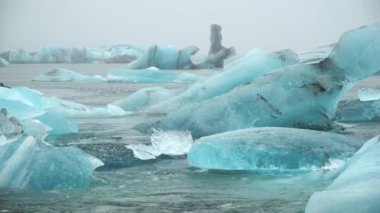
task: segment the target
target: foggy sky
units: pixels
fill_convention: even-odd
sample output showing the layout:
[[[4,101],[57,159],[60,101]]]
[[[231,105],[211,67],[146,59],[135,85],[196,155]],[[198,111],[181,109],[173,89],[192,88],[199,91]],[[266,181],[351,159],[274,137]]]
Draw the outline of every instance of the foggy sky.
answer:
[[[69,47],[85,46],[92,47],[123,43],[146,47],[152,44],[173,45],[180,47],[195,45],[201,48],[203,53],[207,52],[209,45],[209,25],[214,22],[223,26],[223,43],[227,46],[235,46],[240,55],[253,48],[261,48],[267,50],[276,50],[290,48],[299,51],[304,51],[328,44],[336,42],[342,32],[368,24],[380,22],[380,0],[248,0],[0,0],[0,51],[22,48],[30,50],[35,50],[44,45],[53,44]]]

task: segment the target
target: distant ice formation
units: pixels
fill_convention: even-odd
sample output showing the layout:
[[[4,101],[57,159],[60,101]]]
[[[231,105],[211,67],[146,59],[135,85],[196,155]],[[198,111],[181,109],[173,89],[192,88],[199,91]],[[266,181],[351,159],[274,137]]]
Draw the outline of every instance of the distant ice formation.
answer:
[[[358,90],[358,97],[360,101],[368,101],[379,100],[380,98],[380,89],[364,88]]]
[[[205,137],[195,141],[187,157],[189,164],[196,167],[207,169],[236,170],[249,170],[266,173],[293,173],[309,171],[315,169],[320,169],[327,166],[331,160],[341,159],[345,160],[352,156],[361,146],[361,141],[352,137],[340,135],[332,133],[309,130],[288,128],[270,127],[264,127],[262,128],[254,128],[231,131]]]
[[[331,212],[361,213],[378,212],[380,208],[380,203],[378,202],[380,198],[380,143],[379,136],[378,136],[366,142],[363,146],[349,161],[341,173],[328,188],[323,191],[317,192],[312,195],[307,204],[305,212],[308,213]]]
[[[109,63],[128,63],[134,60],[142,55],[143,51],[139,48],[128,45],[117,45],[105,47],[95,48],[65,48],[53,45],[42,47],[38,52],[31,52],[21,49],[15,51],[11,51],[0,53],[0,56],[8,61],[13,64],[34,63],[87,63],[98,62],[103,61]]]

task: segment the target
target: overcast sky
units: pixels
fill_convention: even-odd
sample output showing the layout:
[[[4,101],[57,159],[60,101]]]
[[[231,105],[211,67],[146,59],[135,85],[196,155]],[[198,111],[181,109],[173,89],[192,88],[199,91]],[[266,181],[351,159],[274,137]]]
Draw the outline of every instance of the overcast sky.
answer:
[[[335,42],[344,31],[380,21],[380,0],[209,0],[0,0],[0,51],[21,48],[33,50],[48,44],[55,44],[67,47],[84,46],[93,47],[120,43],[147,46],[152,44],[175,45],[181,47],[193,44],[201,48],[203,53],[207,52],[209,45],[209,25],[214,22],[223,26],[223,41],[226,46],[235,46],[240,55],[253,48],[261,48],[267,50],[276,50],[290,48],[300,52]]]

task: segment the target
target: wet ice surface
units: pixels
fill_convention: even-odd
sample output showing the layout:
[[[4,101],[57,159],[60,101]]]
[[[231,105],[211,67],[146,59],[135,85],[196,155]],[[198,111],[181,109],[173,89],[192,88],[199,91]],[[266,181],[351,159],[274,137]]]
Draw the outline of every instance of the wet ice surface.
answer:
[[[124,147],[129,144],[149,143],[151,136],[141,134],[131,128],[138,123],[157,120],[161,115],[134,114],[113,118],[86,118],[74,119],[80,128],[80,135],[63,138],[47,138],[56,145],[74,144],[106,161],[112,169],[96,171],[91,185],[88,189],[71,191],[25,192],[18,191],[0,190],[0,211],[8,210],[13,211],[47,211],[68,210],[76,212],[138,211],[150,212],[169,211],[212,212],[228,211],[265,212],[302,212],[312,192],[325,189],[331,182],[330,180],[306,179],[296,182],[290,177],[281,178],[277,176],[260,175],[248,172],[231,172],[203,171],[189,167],[188,163],[182,158],[176,159],[164,158],[154,161],[144,162],[133,159],[133,153]],[[62,67],[74,70],[82,74],[91,75],[99,74],[105,75],[109,69],[124,67],[119,64],[78,64],[52,65],[45,65],[11,65],[0,69],[0,82],[10,86],[25,86],[39,90],[47,96],[54,96],[93,106],[102,106],[123,98],[141,88],[159,86],[170,89],[176,89],[188,86],[181,84],[155,84],[117,83],[113,84],[101,83],[94,84],[58,82],[33,82],[29,80],[56,67]],[[380,133],[380,122],[367,122],[365,123],[355,123],[355,126],[349,127],[344,133],[357,135],[364,140]],[[361,82],[353,89],[373,87],[378,87],[380,76],[375,76]],[[351,91],[343,99],[357,99],[357,91]],[[211,75],[214,71],[202,70],[193,72],[203,75]]]

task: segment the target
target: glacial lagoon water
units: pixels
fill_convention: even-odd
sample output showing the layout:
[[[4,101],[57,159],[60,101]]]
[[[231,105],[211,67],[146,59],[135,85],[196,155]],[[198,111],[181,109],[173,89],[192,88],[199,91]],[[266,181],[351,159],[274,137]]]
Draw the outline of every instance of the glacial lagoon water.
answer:
[[[129,212],[133,211],[142,212],[303,212],[307,202],[312,193],[323,189],[331,183],[331,172],[320,171],[296,176],[288,175],[282,176],[257,174],[250,172],[207,171],[190,167],[184,157],[175,158],[163,157],[156,160],[142,161],[133,158],[131,151],[126,149],[125,145],[132,144],[149,143],[149,135],[144,135],[132,129],[133,126],[142,122],[157,120],[161,115],[139,113],[120,117],[106,118],[79,118],[74,120],[80,127],[80,134],[58,138],[48,138],[48,141],[58,146],[75,145],[107,162],[108,169],[100,169],[93,174],[92,183],[89,188],[77,190],[47,191],[30,191],[0,190],[0,212],[55,212],[59,211],[80,212]],[[104,76],[109,69],[125,67],[121,64],[102,64],[57,64],[11,65],[0,69],[0,82],[12,87],[19,86],[24,86],[41,91],[46,96],[54,96],[92,106],[102,106],[122,98],[142,88],[160,86],[170,89],[186,87],[186,84],[177,84],[109,83],[47,82],[39,82],[31,81],[34,77],[47,72],[54,68],[60,67],[70,69],[83,74],[91,75],[100,74]],[[343,134],[350,134],[365,140],[380,133],[380,122],[357,123],[343,131]],[[375,76],[360,82],[343,99],[352,99],[356,97],[358,88],[380,88],[380,76]],[[218,71],[204,70],[190,72],[200,75],[209,75]]]

